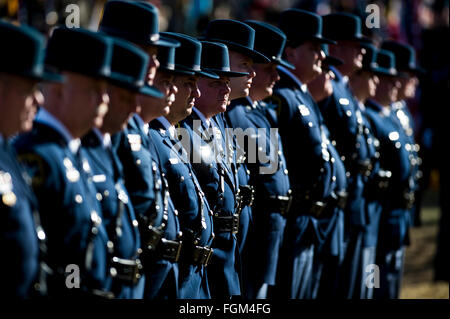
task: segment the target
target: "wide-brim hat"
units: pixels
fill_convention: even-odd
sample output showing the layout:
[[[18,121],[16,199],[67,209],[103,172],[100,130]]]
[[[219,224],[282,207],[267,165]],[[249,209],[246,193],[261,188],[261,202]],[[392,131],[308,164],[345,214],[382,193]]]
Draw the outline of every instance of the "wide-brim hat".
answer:
[[[231,71],[230,66],[229,60],[228,49],[226,45],[222,43],[217,42],[205,41],[201,41],[202,47],[202,52],[201,61],[202,69],[211,72],[220,76],[221,77],[238,77],[247,76],[250,74],[246,72],[237,72]]]
[[[423,68],[417,65],[415,50],[413,47],[407,44],[391,40],[386,40],[381,45],[381,49],[389,50],[391,52],[395,55],[396,64],[396,68],[398,72],[399,76],[408,78],[411,76],[406,72],[410,72],[417,76],[423,76],[426,72]]]
[[[361,19],[357,16],[353,14],[339,12],[341,13],[333,13],[322,16],[323,22],[323,32],[324,36],[335,41],[349,41],[361,43],[371,43],[372,41],[370,38],[362,34],[361,29]]]
[[[245,23],[236,20],[228,19],[218,19],[209,22],[205,31],[205,35],[199,39],[203,40],[222,43],[227,45],[229,51],[232,50],[240,53],[251,58],[256,63],[269,63],[270,59],[263,54],[254,49],[255,30]]]
[[[340,59],[329,54],[329,49],[328,44],[322,44],[321,47],[325,55],[325,59],[322,61],[322,65],[323,64],[331,66],[338,66],[343,64],[344,62]]]
[[[138,1],[113,0],[106,2],[102,19],[99,26],[99,31],[104,32],[112,36],[118,37],[141,45],[151,45],[161,47],[170,47],[174,45],[173,41],[168,41],[160,37],[159,30],[159,13],[157,8],[148,2]]]
[[[379,75],[382,75],[390,77],[397,77],[398,73],[396,69],[395,68],[395,56],[391,51],[381,49],[376,52],[376,57],[374,66],[372,72]]]
[[[45,54],[45,42],[44,38],[38,31],[26,26],[18,26],[0,20],[0,37],[6,44],[0,51],[0,72],[8,74],[21,76],[35,81],[54,82],[60,82],[64,81],[64,77],[58,72],[45,68],[44,62]]]
[[[295,46],[304,42],[309,41],[317,42],[327,44],[335,44],[336,42],[331,39],[324,36],[323,33],[323,26],[322,17],[312,12],[295,8],[291,9],[287,9],[280,14],[279,25],[280,29],[284,32],[290,45]]]
[[[201,42],[194,38],[184,34],[168,32],[162,32],[161,34],[166,37],[178,41],[180,45],[175,52],[174,70],[184,72],[188,72],[184,75],[192,75],[216,79],[220,77],[216,74],[208,71],[201,68],[201,58],[202,46]]]
[[[252,20],[245,20],[244,22],[250,26],[255,30],[255,38],[254,49],[260,52],[270,59],[272,63],[283,66],[290,69],[295,69],[295,66],[282,58],[287,39],[285,35],[282,30],[274,26],[264,22]]]

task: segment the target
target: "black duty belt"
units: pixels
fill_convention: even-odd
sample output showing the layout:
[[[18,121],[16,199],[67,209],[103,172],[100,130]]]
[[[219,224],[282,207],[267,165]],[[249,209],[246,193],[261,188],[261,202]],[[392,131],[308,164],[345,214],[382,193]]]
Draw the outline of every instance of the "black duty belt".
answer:
[[[234,234],[237,234],[239,229],[239,214],[234,214],[231,216],[216,216],[215,214],[213,219],[214,225],[214,230],[217,232],[230,232]]]
[[[329,217],[329,215],[334,213],[333,207],[338,207],[344,209],[346,205],[348,195],[346,191],[341,191],[336,193],[332,192],[331,195],[322,201],[315,201],[310,203],[309,212],[310,215],[316,218],[324,218]]]
[[[149,225],[145,229],[141,230],[141,240],[143,247],[151,251],[153,251],[157,249],[159,243],[160,243],[163,236],[163,231]]]
[[[197,245],[193,248],[190,260],[191,264],[207,266],[209,264],[214,250],[210,247],[206,247],[198,246]]]
[[[139,259],[126,259],[115,257],[113,257],[111,261],[111,266],[110,270],[111,276],[115,279],[130,285],[136,285],[139,281],[141,277],[142,264]]]
[[[171,262],[178,262],[181,252],[182,246],[182,242],[180,241],[169,240],[164,238],[162,238],[158,245],[156,249],[157,254],[159,258],[167,260]]]
[[[291,206],[293,197],[290,195],[285,196],[277,195],[272,195],[265,198],[259,197],[255,203],[258,207],[263,209],[267,211],[276,212],[283,216],[287,216]]]

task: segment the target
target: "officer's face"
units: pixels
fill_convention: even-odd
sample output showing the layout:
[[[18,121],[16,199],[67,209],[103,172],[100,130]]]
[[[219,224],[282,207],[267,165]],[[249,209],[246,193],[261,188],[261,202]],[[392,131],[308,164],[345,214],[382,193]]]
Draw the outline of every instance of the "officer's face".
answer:
[[[201,96],[197,83],[198,78],[195,76],[175,76],[174,83],[178,90],[176,94],[174,103],[172,105],[171,110],[167,118],[172,124],[176,123],[190,115],[195,102],[197,98]]]
[[[359,101],[364,102],[367,98],[376,96],[375,95],[378,82],[378,77],[371,72],[363,71],[359,71],[354,74],[350,79],[350,83],[352,90]]]
[[[309,82],[307,86],[310,93],[313,97],[316,102],[318,102],[324,99],[332,94],[333,92],[331,81],[334,77],[334,73],[330,71],[326,71],[321,74],[314,79],[310,82]]]
[[[36,81],[18,76],[10,75],[2,75],[0,78],[0,108],[1,112],[0,127],[0,132],[6,137],[19,132],[29,131],[32,127],[33,120],[37,110],[37,106],[43,104],[43,97],[36,87]]]
[[[98,127],[102,127],[103,123],[103,119],[108,110],[109,98],[107,91],[107,84],[105,81],[65,71],[66,81],[62,86],[62,102],[64,105],[64,114],[62,114],[62,118],[68,128],[75,138],[81,137],[89,131],[93,126]]]
[[[128,120],[131,116],[136,110],[137,105],[136,98],[136,94],[130,91],[114,85],[108,85],[109,104],[109,108],[108,112],[105,116],[101,130],[106,133],[113,134],[125,128]]]
[[[141,95],[138,96],[138,103],[140,107],[140,115],[143,120],[147,123],[156,118],[160,116],[166,116],[169,114],[171,105],[175,100],[175,96],[178,90],[174,83],[174,76],[168,73],[161,71],[163,72],[157,72],[154,83],[154,86],[158,89],[164,94],[164,98],[160,99],[152,97]]]
[[[398,95],[398,91],[400,87],[400,84],[395,77],[393,77],[381,75],[379,84],[377,88],[376,95],[376,99],[383,105],[388,105],[396,101],[397,101]]]
[[[153,85],[157,70],[160,64],[157,58],[157,52],[158,50],[156,46],[141,46],[147,53],[149,57],[149,64],[147,76],[147,82],[149,85]]]
[[[231,91],[230,84],[230,79],[227,77],[222,77],[218,79],[199,78],[198,82],[198,86],[201,93],[201,97],[197,99],[195,105],[205,116],[210,117],[222,112],[225,112],[229,100],[229,96]]]
[[[363,55],[365,51],[358,42],[350,41],[339,41],[338,45],[329,45],[330,54],[340,59],[345,63],[337,67],[343,75],[350,76],[362,67],[362,63]]]
[[[275,63],[268,63],[266,64],[254,64],[253,67],[256,73],[256,75],[253,81],[250,91],[250,95],[253,101],[257,101],[262,100],[267,97],[272,95],[274,86],[276,82],[280,79]]]
[[[398,99],[400,100],[414,98],[414,97],[416,93],[416,88],[418,84],[418,79],[415,75],[411,73],[407,73],[408,77],[407,78],[399,77],[397,79],[400,83],[401,89],[400,87]]]
[[[239,72],[246,72],[250,74],[243,77],[239,77],[231,78],[230,81],[231,90],[230,99],[231,100],[248,96],[252,81],[256,74],[253,68],[253,60],[249,57],[237,52],[233,51],[229,51],[230,63],[230,67],[232,71]]]
[[[287,47],[286,50],[286,54],[288,61],[292,63],[297,68],[292,72],[305,84],[311,81],[316,77],[322,72],[322,62],[325,57],[325,55],[321,48],[320,43],[311,41],[307,41],[295,48]]]

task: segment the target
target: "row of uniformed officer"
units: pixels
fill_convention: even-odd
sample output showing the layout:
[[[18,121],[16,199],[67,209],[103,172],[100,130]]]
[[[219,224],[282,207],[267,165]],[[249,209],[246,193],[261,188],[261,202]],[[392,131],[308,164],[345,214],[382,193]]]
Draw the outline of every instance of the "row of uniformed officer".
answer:
[[[359,290],[364,298],[362,268],[375,259],[373,239],[378,231],[377,217],[396,218],[384,200],[372,198],[368,192],[370,181],[381,169],[375,133],[346,80],[360,67],[352,59],[360,55],[360,23],[357,17],[344,14],[330,15],[324,18],[306,11],[290,9],[281,14],[280,28],[256,21],[215,20],[209,23],[202,41],[182,34],[158,32],[158,14],[156,8],[148,3],[115,0],[107,2],[98,32],[57,28],[50,38],[45,55],[45,65],[54,72],[46,77],[56,82],[42,84],[45,101],[36,116],[32,131],[15,137],[15,145],[31,179],[32,188],[37,198],[37,205],[28,187],[30,205],[20,209],[24,214],[23,227],[31,228],[31,207],[36,207],[33,233],[28,229],[29,240],[41,243],[41,253],[26,254],[30,264],[20,255],[15,260],[23,266],[39,265],[51,274],[34,287],[43,289],[48,284],[48,294],[54,296],[72,294],[85,297],[147,298],[228,298],[240,295],[246,298],[311,298],[333,296],[354,297]],[[340,58],[342,75],[330,67],[335,77],[326,79],[330,88],[318,104],[307,89],[336,59],[323,54],[323,43],[331,44],[331,53]],[[8,165],[2,172],[2,200],[6,206],[16,208],[14,185],[29,185]],[[72,263],[80,268],[82,289],[68,289],[66,267]],[[14,39],[16,33],[26,34],[27,42],[43,40],[25,28],[7,25],[6,32]],[[401,254],[392,247],[379,253],[389,272],[399,271],[387,262]],[[44,68],[42,42],[33,53],[34,73]],[[242,139],[231,134],[229,128],[252,129],[254,133]],[[36,276],[23,281],[20,296],[27,296],[31,283]],[[257,149],[256,163],[252,158],[251,144]],[[329,39],[322,35],[322,22],[328,33]],[[7,137],[17,132],[18,126],[14,131],[2,133]],[[6,153],[10,158],[16,156],[9,148]],[[341,32],[335,35],[336,25],[342,26]],[[272,136],[270,128],[280,129]],[[83,50],[87,42],[92,51]],[[13,51],[10,57],[22,58]],[[398,168],[384,165],[393,172]]]

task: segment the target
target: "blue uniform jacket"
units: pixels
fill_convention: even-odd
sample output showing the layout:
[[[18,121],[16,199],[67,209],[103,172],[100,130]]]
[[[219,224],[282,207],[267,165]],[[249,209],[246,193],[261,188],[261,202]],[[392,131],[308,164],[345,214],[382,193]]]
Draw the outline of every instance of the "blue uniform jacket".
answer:
[[[136,214],[139,219],[140,227],[145,227],[146,222],[163,231],[162,237],[169,240],[177,240],[179,236],[180,226],[172,200],[169,193],[166,204],[164,202],[165,192],[168,191],[163,174],[159,152],[150,134],[144,130],[144,122],[135,114],[129,121],[127,127],[122,131],[112,136],[113,149],[118,156],[122,164],[126,188],[128,192]],[[178,294],[178,264],[161,258],[156,260],[143,259],[145,279],[145,289],[144,298],[148,299],[161,298],[175,298]],[[167,220],[164,220],[164,208],[165,204],[168,213]]]
[[[33,217],[33,211],[37,209],[37,203],[30,187],[23,177],[23,170],[19,165],[15,152],[0,135],[0,194],[1,198],[0,205],[0,248],[5,257],[0,267],[0,271],[4,274],[2,298],[27,298],[32,297],[33,285],[37,280],[39,269],[40,256],[39,251],[39,244],[35,224]]]
[[[231,168],[228,164],[223,150],[218,148],[223,146],[221,139],[222,135],[218,132],[219,128],[214,125],[214,132],[208,128],[195,111],[192,114],[180,123],[182,128],[186,129],[189,134],[191,144],[186,147],[191,147],[191,163],[203,191],[214,214],[220,217],[226,216],[231,217],[236,213],[237,205],[236,197],[237,189],[237,182]],[[212,246],[214,250],[211,263],[208,267],[208,275],[211,294],[213,298],[219,298],[241,294],[238,271],[240,266],[236,264],[236,255],[238,251],[236,235],[229,231],[221,231],[215,226],[215,236]],[[195,157],[194,153],[199,155]]]
[[[92,172],[83,149],[79,147],[78,152],[74,153],[65,137],[56,129],[46,123],[35,121],[32,131],[19,137],[15,143],[20,159],[25,165],[32,180],[32,186],[38,200],[38,207],[42,223],[48,237],[48,263],[56,274],[49,279],[48,290],[50,295],[57,296],[85,291],[104,290],[109,280],[107,270],[107,248],[108,236],[103,221],[103,217],[100,204],[96,196],[96,191],[92,181]],[[65,273],[66,267],[72,263],[80,268],[80,289],[66,289]]]
[[[211,246],[214,234],[213,231],[212,212],[201,188],[187,156],[179,141],[172,139],[159,120],[157,119],[150,123],[150,133],[157,149],[160,155],[161,165],[164,173],[167,178],[170,192],[173,202],[175,208],[178,212],[183,243],[183,250],[187,247],[192,246],[194,241],[199,247]],[[183,258],[179,262],[179,298],[193,298],[197,299],[210,298],[210,293],[207,278],[206,267],[202,265],[194,265]]]
[[[383,250],[396,250],[409,243],[408,229],[410,222],[409,212],[402,203],[404,192],[410,190],[410,181],[412,170],[409,158],[409,153],[406,149],[407,140],[405,135],[400,130],[392,112],[383,109],[383,107],[371,100],[365,102],[368,109],[367,113],[371,121],[374,133],[380,142],[380,165],[384,168],[391,171],[392,175],[389,182],[388,198],[383,204],[383,209],[380,223],[379,238],[379,248]]]
[[[126,259],[134,259],[138,258],[138,250],[141,246],[138,226],[133,207],[124,184],[122,173],[122,166],[117,156],[113,151],[103,144],[103,138],[100,132],[92,130],[82,138],[82,144],[84,148],[92,170],[94,184],[97,191],[97,195],[101,203],[105,227],[114,246],[113,252],[110,258],[115,257]],[[122,283],[117,280],[113,280],[111,288],[117,298],[142,298],[143,286],[143,282],[135,286]]]

